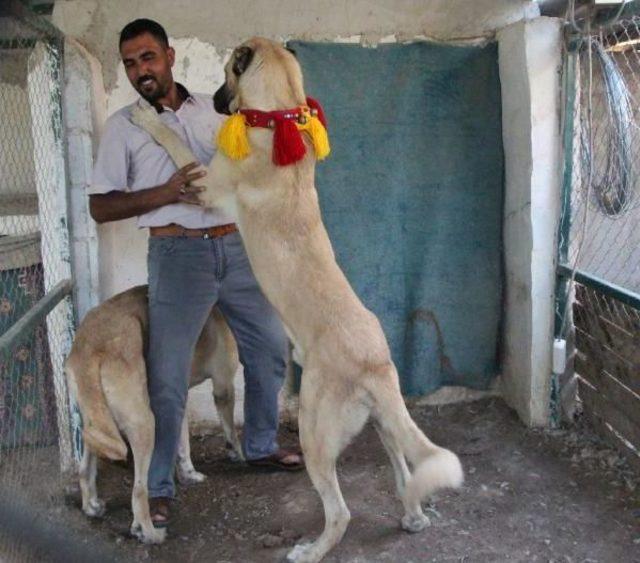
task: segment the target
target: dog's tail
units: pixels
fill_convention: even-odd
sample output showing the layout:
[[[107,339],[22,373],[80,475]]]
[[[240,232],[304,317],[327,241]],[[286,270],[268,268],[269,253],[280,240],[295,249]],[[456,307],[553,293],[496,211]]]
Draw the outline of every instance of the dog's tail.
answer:
[[[73,393],[76,397],[83,421],[83,437],[85,446],[97,454],[113,460],[124,460],[127,456],[127,447],[118,429],[115,421],[107,403],[101,380],[101,359],[99,355],[92,355],[87,361],[77,361],[72,352],[65,366],[65,371]]]
[[[393,376],[387,378],[382,382],[378,380],[371,388],[374,399],[373,415],[387,436],[391,438],[413,467],[413,471],[404,491],[405,501],[412,502],[419,502],[438,489],[447,488],[458,488],[463,482],[464,478],[462,466],[457,456],[452,452],[431,442],[411,418],[400,391],[397,375],[393,367]]]

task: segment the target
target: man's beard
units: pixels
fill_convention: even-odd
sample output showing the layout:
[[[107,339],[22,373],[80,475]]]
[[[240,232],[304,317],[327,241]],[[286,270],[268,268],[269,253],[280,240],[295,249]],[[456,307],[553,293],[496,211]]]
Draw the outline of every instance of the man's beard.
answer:
[[[139,78],[136,84],[136,90],[144,99],[153,104],[159,99],[167,95],[168,91],[168,88],[163,86],[155,77],[149,76]],[[150,78],[151,82],[145,87],[142,83]]]

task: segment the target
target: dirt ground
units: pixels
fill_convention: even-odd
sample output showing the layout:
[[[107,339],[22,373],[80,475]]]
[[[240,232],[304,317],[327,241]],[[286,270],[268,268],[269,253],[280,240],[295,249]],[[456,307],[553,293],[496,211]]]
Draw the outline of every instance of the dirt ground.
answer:
[[[570,430],[536,431],[526,429],[502,400],[493,398],[470,403],[435,407],[414,407],[411,414],[432,440],[458,453],[466,471],[466,483],[460,491],[441,493],[425,507],[432,524],[420,534],[410,535],[399,529],[401,506],[395,495],[391,468],[375,432],[368,426],[341,458],[338,477],[353,518],[342,543],[325,560],[329,562],[495,562],[499,561],[585,563],[608,562],[640,562],[640,481],[622,459],[596,439],[582,423]],[[131,468],[103,463],[99,477],[100,494],[107,502],[107,515],[100,521],[90,521],[80,512],[79,494],[66,495],[66,503],[55,508],[56,520],[66,526],[69,537],[86,544],[99,539],[113,547],[119,561],[196,562],[256,562],[281,561],[297,539],[317,536],[323,525],[321,504],[306,474],[264,473],[226,460],[221,437],[213,436],[192,439],[194,464],[209,477],[205,483],[181,490],[166,544],[146,547],[129,538]],[[285,431],[283,443],[295,443],[295,433]]]

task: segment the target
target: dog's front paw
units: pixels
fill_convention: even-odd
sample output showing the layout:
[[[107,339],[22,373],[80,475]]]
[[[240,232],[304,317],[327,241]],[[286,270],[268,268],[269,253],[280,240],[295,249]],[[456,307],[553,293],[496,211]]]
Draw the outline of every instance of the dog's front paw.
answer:
[[[166,538],[166,528],[155,528],[152,526],[146,532],[140,524],[134,521],[131,526],[130,530],[130,534],[144,544],[160,544],[164,542]]]
[[[206,475],[197,471],[192,467],[183,469],[179,467],[177,473],[179,483],[184,486],[192,485],[200,483],[206,480]]]
[[[297,545],[286,555],[286,563],[315,563],[321,560],[321,557],[317,557],[314,553],[314,543],[302,543]]]
[[[426,527],[430,525],[430,521],[428,517],[422,513],[418,515],[406,515],[402,517],[401,521],[401,525],[404,530],[411,533],[416,533],[422,531]]]
[[[137,105],[131,109],[131,122],[144,129],[148,129],[150,125],[157,123],[159,121],[156,110],[152,107],[144,107]]]
[[[241,462],[245,461],[244,455],[243,455],[241,447],[237,444],[235,445],[229,442],[226,442],[225,445],[226,450],[228,459],[233,462]]]
[[[92,518],[100,518],[104,515],[106,510],[106,506],[105,502],[99,499],[95,499],[90,501],[83,506],[83,512],[88,516]]]

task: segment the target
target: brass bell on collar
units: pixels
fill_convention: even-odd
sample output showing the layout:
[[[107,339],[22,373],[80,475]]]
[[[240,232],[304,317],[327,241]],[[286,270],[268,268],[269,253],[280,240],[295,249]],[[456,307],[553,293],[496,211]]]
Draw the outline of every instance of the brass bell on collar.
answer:
[[[298,118],[298,123],[301,125],[305,125],[307,122],[307,118],[304,114],[300,114]]]

